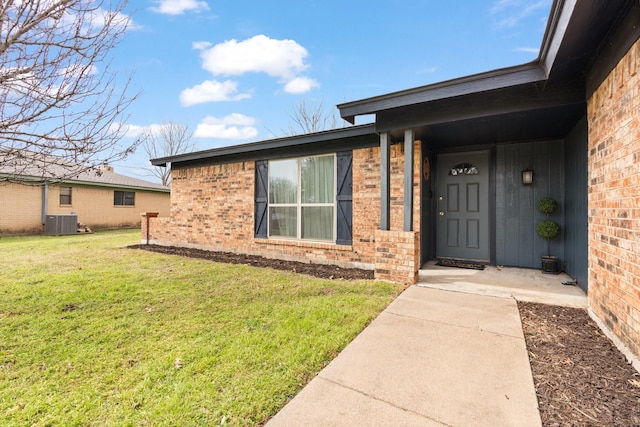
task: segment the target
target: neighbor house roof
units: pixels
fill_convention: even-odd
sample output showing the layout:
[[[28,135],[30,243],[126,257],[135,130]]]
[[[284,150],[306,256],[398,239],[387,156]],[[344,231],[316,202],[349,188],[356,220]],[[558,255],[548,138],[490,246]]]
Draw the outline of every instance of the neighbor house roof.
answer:
[[[46,182],[66,184],[86,185],[148,191],[165,192],[170,192],[170,188],[159,184],[115,173],[111,167],[105,166],[90,168],[84,168],[78,165],[74,165],[54,156],[31,153],[23,155],[18,151],[14,151],[9,154],[0,152],[0,181],[10,181],[34,183],[38,184]]]

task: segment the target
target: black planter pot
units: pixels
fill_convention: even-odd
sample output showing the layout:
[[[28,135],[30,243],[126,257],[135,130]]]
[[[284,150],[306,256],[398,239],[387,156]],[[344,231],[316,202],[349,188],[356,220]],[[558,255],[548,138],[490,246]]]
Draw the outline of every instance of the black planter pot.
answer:
[[[541,258],[542,266],[542,273],[549,274],[559,274],[560,270],[559,269],[559,259],[554,256],[544,256]]]

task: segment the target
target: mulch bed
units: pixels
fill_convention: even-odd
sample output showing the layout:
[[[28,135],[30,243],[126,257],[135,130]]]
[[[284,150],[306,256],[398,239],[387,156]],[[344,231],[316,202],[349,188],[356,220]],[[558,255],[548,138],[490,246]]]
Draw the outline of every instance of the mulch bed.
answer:
[[[354,268],[343,268],[332,265],[325,265],[265,258],[265,257],[222,252],[218,252],[171,246],[149,245],[140,244],[142,245],[132,245],[128,248],[140,249],[167,254],[179,255],[189,257],[204,259],[216,262],[249,265],[257,267],[266,267],[281,270],[310,275],[315,277],[329,279],[346,279],[350,280],[365,279],[373,279],[374,275],[373,271],[365,270]]]
[[[584,309],[571,308],[524,302],[518,302],[543,426],[640,426],[640,376],[613,344],[600,330]],[[218,262],[250,265],[290,271],[327,279],[374,279],[371,271],[325,265],[286,261],[229,253],[215,252],[186,248],[151,245],[134,245],[129,247],[163,253],[206,259]]]
[[[542,420],[544,426],[640,426],[640,375],[602,332],[584,309],[580,309],[523,302],[518,303]]]

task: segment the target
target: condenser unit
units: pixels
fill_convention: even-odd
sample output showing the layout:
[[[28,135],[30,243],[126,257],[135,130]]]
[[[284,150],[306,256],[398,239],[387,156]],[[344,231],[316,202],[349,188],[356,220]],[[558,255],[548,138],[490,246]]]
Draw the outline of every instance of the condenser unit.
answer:
[[[45,220],[45,226],[44,235],[68,235],[77,233],[77,214],[61,214],[59,215],[46,215]]]

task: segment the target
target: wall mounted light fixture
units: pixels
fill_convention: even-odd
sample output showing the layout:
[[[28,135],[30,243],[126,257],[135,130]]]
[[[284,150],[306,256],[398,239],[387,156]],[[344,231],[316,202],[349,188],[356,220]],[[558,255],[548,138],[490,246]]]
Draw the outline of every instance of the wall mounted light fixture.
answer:
[[[522,184],[525,185],[532,185],[533,183],[533,170],[531,170],[527,168],[527,169],[522,171]]]

